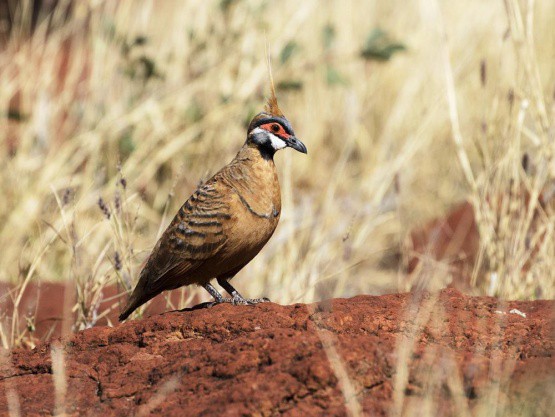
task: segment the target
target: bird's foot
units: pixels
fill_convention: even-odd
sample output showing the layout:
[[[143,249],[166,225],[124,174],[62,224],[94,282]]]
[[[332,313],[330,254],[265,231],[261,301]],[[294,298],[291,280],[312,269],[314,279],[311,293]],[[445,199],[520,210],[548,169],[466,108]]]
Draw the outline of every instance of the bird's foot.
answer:
[[[247,299],[241,296],[237,291],[233,291],[232,293],[232,297],[231,302],[233,305],[254,305],[260,303],[267,302],[271,301],[267,298],[265,298]]]
[[[260,303],[267,302],[271,301],[267,298],[261,298],[251,299],[245,298],[238,293],[239,292],[234,291],[231,298],[224,298],[219,302],[225,303],[229,303],[233,305],[254,305]],[[217,300],[215,303],[219,303]]]
[[[270,302],[270,299],[266,297],[262,297],[262,298],[251,299],[247,299],[247,301],[251,304],[256,304],[261,303]]]

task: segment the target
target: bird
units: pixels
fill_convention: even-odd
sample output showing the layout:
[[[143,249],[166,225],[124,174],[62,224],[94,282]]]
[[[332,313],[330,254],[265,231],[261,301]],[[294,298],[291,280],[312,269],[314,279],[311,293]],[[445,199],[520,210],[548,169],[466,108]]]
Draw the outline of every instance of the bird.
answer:
[[[288,147],[307,155],[307,148],[296,136],[290,123],[279,107],[270,71],[270,96],[263,111],[254,116],[248,127],[246,141],[232,161],[204,183],[200,185],[181,207],[154,247],[139,276],[139,280],[119,318],[123,322],[139,307],[162,292],[193,284],[204,287],[214,300],[209,306],[221,303],[230,303],[234,305],[252,305],[270,300],[266,298],[251,299],[245,298],[230,284],[230,280],[258,254],[274,233],[281,215],[281,192],[276,168],[274,162],[274,155],[277,151]],[[231,297],[226,298],[210,283],[214,278]]]

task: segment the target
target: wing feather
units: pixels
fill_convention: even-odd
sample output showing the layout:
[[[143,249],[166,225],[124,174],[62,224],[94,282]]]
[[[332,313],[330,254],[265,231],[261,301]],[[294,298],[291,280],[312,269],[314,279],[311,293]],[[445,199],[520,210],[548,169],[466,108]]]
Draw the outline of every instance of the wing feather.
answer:
[[[223,222],[231,218],[229,202],[229,193],[224,193],[216,187],[217,182],[213,179],[197,189],[180,209],[153,250],[141,275],[141,281],[144,273],[148,284],[146,285],[148,293],[156,293],[169,289],[176,288],[184,284],[183,279],[186,275],[199,267],[207,260],[216,255],[225,243],[226,239]]]

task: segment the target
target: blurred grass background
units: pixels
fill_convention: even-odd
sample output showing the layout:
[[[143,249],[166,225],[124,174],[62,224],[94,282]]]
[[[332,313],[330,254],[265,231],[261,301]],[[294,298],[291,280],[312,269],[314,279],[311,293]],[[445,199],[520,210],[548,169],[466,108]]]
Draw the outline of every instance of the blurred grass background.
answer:
[[[309,150],[307,157],[285,151],[276,155],[283,196],[282,218],[276,233],[262,253],[235,278],[234,284],[250,297],[266,296],[279,303],[304,302],[329,297],[408,290],[403,265],[406,238],[411,229],[444,212],[460,200],[469,199],[477,209],[481,238],[481,265],[475,268],[508,283],[492,293],[513,298],[552,298],[555,280],[554,213],[542,211],[532,231],[536,202],[530,210],[521,190],[534,200],[555,178],[554,154],[555,34],[552,22],[555,11],[554,1],[296,1],[228,0],[206,1],[45,1],[42,11],[33,13],[35,1],[3,1],[2,50],[0,57],[0,187],[4,202],[0,207],[0,280],[14,283],[21,292],[31,282],[66,280],[76,283],[79,315],[89,323],[106,285],[117,283],[123,291],[130,289],[146,256],[176,211],[198,184],[231,160],[245,140],[247,123],[262,107],[268,92],[265,46],[269,42],[280,106]],[[473,278],[474,285],[483,293],[491,281]],[[529,240],[544,242],[538,250],[530,249]],[[532,169],[522,170],[521,161],[524,154]],[[530,267],[531,251],[540,253]]]

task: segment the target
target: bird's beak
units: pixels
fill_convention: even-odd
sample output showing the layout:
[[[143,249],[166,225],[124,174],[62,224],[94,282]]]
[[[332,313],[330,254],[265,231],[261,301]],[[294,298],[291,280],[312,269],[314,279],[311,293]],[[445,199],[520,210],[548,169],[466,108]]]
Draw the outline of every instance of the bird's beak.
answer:
[[[305,145],[299,140],[294,136],[290,136],[286,142],[288,146],[302,153],[307,154],[307,149]]]

